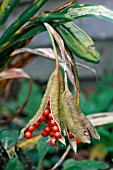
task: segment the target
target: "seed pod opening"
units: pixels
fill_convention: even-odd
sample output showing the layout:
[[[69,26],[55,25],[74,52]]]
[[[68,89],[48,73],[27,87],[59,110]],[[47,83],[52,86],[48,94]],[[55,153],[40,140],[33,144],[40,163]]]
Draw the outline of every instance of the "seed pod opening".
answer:
[[[69,130],[75,138],[79,139],[81,142],[86,143],[91,143],[90,138],[90,133],[94,138],[99,139],[99,136],[96,130],[92,124],[90,122],[84,115],[81,111],[77,104],[76,105],[75,100],[68,88],[66,88],[66,89],[62,96],[63,113],[65,120],[67,126]]]
[[[44,122],[48,124],[48,125],[44,127],[44,129],[41,134],[42,134],[43,137],[48,136],[53,137],[57,139],[65,145],[65,140],[61,133],[60,120],[60,116],[59,116],[61,111],[60,104],[60,97],[64,90],[64,84],[63,80],[62,75],[59,68],[56,68],[52,75],[51,76],[48,82],[46,91],[41,102],[39,110],[37,111],[35,115],[21,131],[21,133],[19,139],[21,139],[24,135],[24,133],[26,130],[27,129],[33,125],[38,127],[40,124],[40,123],[44,121]],[[52,125],[50,121],[53,120],[55,123],[54,127],[52,129],[51,125]],[[54,132],[54,134],[51,133]],[[38,126],[37,124],[38,122]]]
[[[60,113],[61,115],[61,108],[60,104],[61,96],[64,90],[64,84],[62,75],[60,71],[60,69],[56,69],[54,72],[54,79],[50,94],[50,98],[51,100],[50,104],[51,112],[54,118],[54,119],[58,126],[60,131],[61,137],[62,138],[57,139],[64,144],[65,144],[65,140],[61,133],[62,133],[61,128],[60,124],[61,125]]]
[[[30,126],[36,123],[41,117],[43,113],[43,112],[45,109],[47,105],[50,94],[51,89],[54,77],[54,71],[53,73],[50,77],[48,82],[46,90],[41,102],[39,109],[34,116],[28,123],[21,131],[19,138],[20,139],[22,139],[24,136],[24,131]]]

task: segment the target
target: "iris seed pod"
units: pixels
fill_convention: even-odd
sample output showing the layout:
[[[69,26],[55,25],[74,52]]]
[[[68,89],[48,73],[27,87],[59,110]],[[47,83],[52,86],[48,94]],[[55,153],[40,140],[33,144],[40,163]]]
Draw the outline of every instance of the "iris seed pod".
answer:
[[[54,78],[53,83],[50,94],[50,101],[51,99],[50,104],[51,112],[54,118],[54,119],[58,126],[60,131],[60,133],[62,133],[61,130],[60,124],[61,126],[60,119],[61,109],[60,104],[60,100],[61,96],[64,91],[64,84],[62,75],[60,71],[60,69],[55,69],[54,74]],[[58,140],[64,144],[65,144],[65,140],[63,136],[61,134],[61,138],[59,139]]]
[[[98,51],[97,51],[94,43],[92,39],[81,29],[73,23],[71,22],[69,22],[63,25],[61,25],[57,27],[56,28],[58,32],[62,38],[64,40],[65,44],[70,51],[78,57],[83,59],[89,62],[95,63],[99,63],[100,61],[100,55]]]
[[[39,120],[41,116],[43,113],[43,112],[45,109],[47,105],[48,97],[49,99],[51,89],[53,82],[54,76],[54,72],[53,72],[49,79],[47,86],[47,88],[41,102],[39,109],[34,116],[28,123],[21,131],[19,138],[19,139],[23,138],[24,134],[24,132],[28,127],[32,125]]]
[[[60,110],[60,97],[64,90],[64,84],[62,76],[60,71],[57,67],[51,76],[48,82],[46,91],[41,102],[40,108],[39,109],[36,113],[35,115],[21,131],[21,133],[19,139],[21,139],[24,135],[25,130],[30,126],[37,122],[40,118],[42,115],[44,111],[47,106],[48,98],[50,98],[50,108],[53,119],[55,121],[59,128],[60,134],[61,134],[60,119],[60,116],[59,115],[61,111]],[[63,136],[61,135],[61,139],[60,137],[58,140],[65,145],[65,140]]]
[[[90,135],[91,136],[97,139],[100,139],[100,135],[99,137],[98,133],[95,128],[90,122],[84,115],[81,111],[79,107],[75,101],[75,100],[68,88],[67,86],[66,89],[63,94],[62,97],[63,116],[65,120],[66,125],[71,133],[72,133],[74,137],[80,140],[81,142],[86,143],[91,143],[90,139]]]

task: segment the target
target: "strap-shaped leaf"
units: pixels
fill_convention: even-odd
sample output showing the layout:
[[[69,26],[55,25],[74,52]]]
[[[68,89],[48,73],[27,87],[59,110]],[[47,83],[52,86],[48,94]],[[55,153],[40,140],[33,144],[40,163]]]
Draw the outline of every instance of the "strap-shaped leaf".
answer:
[[[36,17],[34,18],[36,19],[32,19],[30,20],[34,20],[30,22],[30,25],[35,24],[37,24],[39,22],[48,22],[54,20],[54,22],[58,23],[60,19],[62,22],[65,22],[65,20],[68,21],[73,21],[73,19],[70,15],[62,13],[63,12],[58,13],[54,13],[48,12],[50,13],[43,13]]]
[[[2,71],[7,63],[8,60],[12,58],[11,57],[10,54],[15,50],[13,49],[21,48],[25,46],[31,41],[32,37],[24,41],[16,43],[11,46],[9,46],[1,53],[0,54],[0,71]]]
[[[71,19],[75,19],[83,17],[95,17],[100,18],[106,20],[110,22],[113,22],[113,9],[109,8],[108,7],[96,4],[81,4],[77,5],[74,5],[66,8],[61,11],[66,14],[67,14],[71,17],[73,18]],[[28,10],[26,11],[19,17],[18,21],[19,21],[21,25],[19,25],[17,21],[13,23],[5,33],[0,41],[0,45],[1,44],[7,40],[11,34],[13,32],[14,32],[22,25],[31,17],[33,16],[35,12],[31,13],[31,15],[29,14],[26,18],[26,20],[23,16],[25,12],[26,16],[28,12]],[[47,18],[49,18],[49,14],[46,15],[48,15]],[[42,19],[45,21],[45,20],[43,17]],[[20,32],[21,31],[17,32],[20,33]],[[53,13],[53,15],[52,18],[54,15]],[[57,14],[56,15],[57,17]],[[29,27],[30,29],[30,26]]]
[[[97,4],[77,4],[79,5],[74,5],[66,8],[63,10],[61,11],[68,14],[73,18],[77,19],[83,17],[94,17],[98,18],[111,22],[113,22],[113,10],[112,8],[108,8],[108,7]]]
[[[45,27],[41,24],[37,23],[36,25],[29,25],[29,27],[25,27],[25,29],[20,30],[17,32],[16,33],[16,37],[12,37],[14,38],[9,42],[7,42],[7,40],[10,36],[12,30],[12,32],[18,30],[17,27],[17,26],[14,22],[13,25],[9,27],[9,29],[5,32],[7,33],[5,36],[5,33],[0,41],[1,44],[0,49],[1,47],[0,52],[1,50],[0,56],[5,57],[3,64],[2,62],[0,68],[4,66],[5,62],[9,59],[8,55],[10,55],[10,54],[13,50],[19,48],[17,47],[22,47],[22,46],[28,37],[29,38],[35,36],[35,35],[40,33],[44,31],[45,31]],[[74,5],[66,8],[61,11],[62,13],[70,15],[71,17],[76,19],[82,17],[97,17],[108,21],[113,22],[113,10],[107,7],[101,5],[93,4],[80,4],[78,5]],[[13,45],[12,43],[19,37],[20,37]],[[8,49],[7,49],[10,44],[10,52],[8,52]],[[56,23],[56,25],[53,25],[56,27],[59,23]],[[2,45],[2,39],[4,43],[5,42],[6,42],[5,44],[3,43]],[[16,29],[15,30],[14,25],[16,25]],[[5,39],[3,38],[6,37]],[[21,43],[22,45],[19,44]],[[54,22],[52,23],[54,24]],[[27,22],[27,19],[26,20]]]
[[[11,35],[17,30],[24,24],[28,21],[29,21],[30,18],[34,16],[34,15],[42,6],[43,5],[49,0],[36,0],[32,3],[33,4],[29,6],[18,18],[19,19],[15,19],[17,20],[12,24],[11,25],[4,33],[0,40],[0,45],[5,42],[7,41],[7,40],[10,36]]]
[[[6,47],[10,45],[17,40],[17,42],[15,43],[22,41],[38,34],[46,30],[42,23],[43,22],[51,22],[51,21],[56,25],[60,24],[64,22],[72,21],[74,19],[67,14],[61,13],[46,13],[48,14],[44,14],[38,17],[32,21],[26,26],[18,30],[12,34],[10,36],[6,42],[4,40],[3,44],[0,45],[0,52],[2,52]],[[7,32],[9,29],[9,28],[5,31]],[[34,28],[36,28],[37,31],[36,32]],[[33,28],[33,32],[32,30]],[[1,43],[1,39],[0,41]]]
[[[21,0],[4,0],[0,8],[0,25],[3,25],[9,16],[11,12],[12,12],[15,7],[16,6],[17,6],[20,1]]]

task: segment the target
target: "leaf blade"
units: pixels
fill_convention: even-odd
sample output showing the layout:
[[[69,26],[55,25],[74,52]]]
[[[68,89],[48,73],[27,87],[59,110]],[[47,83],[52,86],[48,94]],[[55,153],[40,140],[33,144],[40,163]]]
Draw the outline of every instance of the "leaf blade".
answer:
[[[17,170],[24,170],[24,168],[20,162],[17,158],[11,158],[8,163],[5,169],[6,170],[14,169]]]
[[[108,8],[108,7],[96,4],[80,4],[78,5],[74,5],[63,10],[64,14],[66,12],[68,14],[72,17],[76,19],[84,17],[94,17],[102,19],[113,23],[113,10],[112,8]]]
[[[43,3],[44,4],[49,0],[40,0],[42,1],[38,0],[36,0],[31,4],[33,5],[31,5],[20,15],[18,19],[16,19],[16,21],[11,24],[11,25],[4,33],[0,40],[0,45],[7,41],[7,40],[10,36],[12,34],[25,23],[42,7]]]
[[[20,1],[21,0],[4,0],[1,6],[0,11],[0,25],[3,25],[9,16],[10,14],[13,10],[18,4]]]
[[[72,169],[79,170],[77,169],[84,170],[88,169],[93,170],[104,169],[108,168],[108,165],[105,163],[92,160],[86,160],[80,161],[76,161],[73,159],[69,159],[65,161],[63,165],[63,169],[61,170],[70,170]]]

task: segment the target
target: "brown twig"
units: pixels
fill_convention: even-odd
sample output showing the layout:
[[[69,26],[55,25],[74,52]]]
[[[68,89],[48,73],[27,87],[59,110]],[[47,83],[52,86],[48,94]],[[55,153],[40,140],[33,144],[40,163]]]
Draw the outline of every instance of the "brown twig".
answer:
[[[32,87],[32,79],[25,73],[24,73],[22,69],[18,70],[20,69],[16,69],[16,70],[12,68],[12,72],[11,69],[7,70],[3,72],[1,72],[1,75],[4,77],[0,78],[3,80],[8,79],[23,78],[27,78],[29,82],[29,89],[28,94],[25,100],[22,105],[12,117],[7,119],[8,120],[0,120],[0,124],[3,124],[11,121],[19,115],[26,105],[29,99],[31,93]],[[11,71],[11,74],[7,74],[7,72],[10,73]]]
[[[66,150],[60,159],[50,170],[55,170],[64,160],[68,154],[70,150],[70,149],[71,148],[69,144]]]
[[[59,7],[53,11],[51,12],[59,12],[69,6],[75,3],[76,2],[78,1],[76,0],[71,1],[73,0],[70,1],[66,3],[60,7]]]

